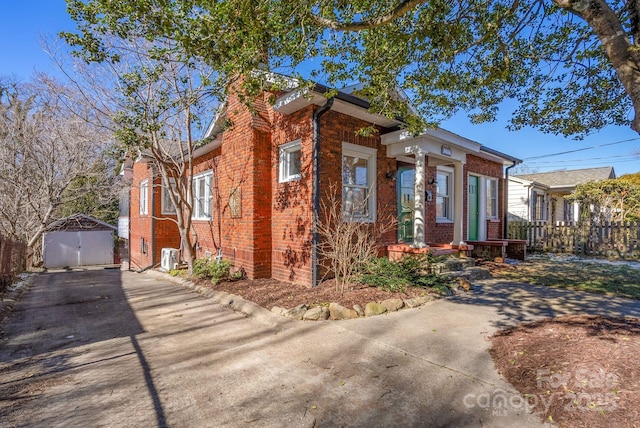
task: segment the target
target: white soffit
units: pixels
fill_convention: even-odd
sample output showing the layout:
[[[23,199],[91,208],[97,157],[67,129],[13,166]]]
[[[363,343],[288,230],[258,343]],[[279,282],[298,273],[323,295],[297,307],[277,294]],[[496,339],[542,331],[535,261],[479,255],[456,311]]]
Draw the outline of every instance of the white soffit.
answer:
[[[273,107],[275,111],[284,114],[291,114],[311,104],[314,104],[319,106],[323,105],[327,102],[327,98],[318,93],[314,92],[309,96],[307,91],[296,91],[285,94],[276,100]],[[398,120],[392,120],[380,115],[370,113],[363,108],[342,100],[336,98],[331,110],[366,121],[375,125],[389,128],[399,124]]]

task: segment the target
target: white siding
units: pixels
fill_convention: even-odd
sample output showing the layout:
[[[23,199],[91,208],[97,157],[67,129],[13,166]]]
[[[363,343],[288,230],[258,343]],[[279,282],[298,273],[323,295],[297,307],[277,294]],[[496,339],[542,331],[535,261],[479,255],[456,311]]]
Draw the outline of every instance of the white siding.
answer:
[[[515,181],[509,180],[508,189],[508,212],[510,220],[530,220],[529,197],[529,187]]]

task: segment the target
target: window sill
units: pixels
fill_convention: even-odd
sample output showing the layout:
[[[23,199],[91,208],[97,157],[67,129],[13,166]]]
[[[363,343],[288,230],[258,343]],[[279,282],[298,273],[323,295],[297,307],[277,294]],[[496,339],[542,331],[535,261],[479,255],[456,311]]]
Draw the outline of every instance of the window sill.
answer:
[[[295,175],[297,176],[293,176],[286,178],[282,178],[279,180],[279,184],[288,183],[293,181],[297,181],[301,180],[301,176],[299,175]]]
[[[447,219],[436,219],[436,223],[439,224],[454,224],[454,221]]]
[[[490,218],[486,220],[490,223],[499,223],[500,221],[500,219],[496,218]]]

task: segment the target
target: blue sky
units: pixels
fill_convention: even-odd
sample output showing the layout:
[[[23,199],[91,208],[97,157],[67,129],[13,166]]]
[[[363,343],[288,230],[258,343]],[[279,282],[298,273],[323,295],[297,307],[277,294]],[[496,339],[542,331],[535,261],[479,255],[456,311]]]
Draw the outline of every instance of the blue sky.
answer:
[[[505,129],[511,111],[505,109],[497,122],[478,125],[471,124],[462,113],[442,124],[443,128],[492,148],[524,160],[528,158],[576,150],[581,150],[560,156],[548,156],[528,161],[524,164],[538,172],[562,169],[574,169],[604,166],[614,166],[618,175],[640,171],[640,135],[625,127],[610,127],[579,141],[541,133],[533,128],[512,132]],[[76,27],[66,13],[66,2],[62,0],[31,0],[23,2],[2,0],[2,14],[0,14],[0,75],[5,76],[12,75],[25,79],[30,78],[34,70],[55,73],[55,69],[46,53],[40,47],[40,36],[54,37],[59,31],[72,30]],[[635,141],[618,142],[631,139]]]

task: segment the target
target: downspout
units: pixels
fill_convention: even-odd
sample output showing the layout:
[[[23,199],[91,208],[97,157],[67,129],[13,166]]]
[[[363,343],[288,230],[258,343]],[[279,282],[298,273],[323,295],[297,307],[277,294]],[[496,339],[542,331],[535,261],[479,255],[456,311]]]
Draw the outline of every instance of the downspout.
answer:
[[[513,161],[513,164],[505,169],[505,178],[504,201],[504,205],[503,219],[504,217],[503,226],[503,239],[508,239],[508,197],[509,175],[509,170],[521,163],[517,161]]]
[[[323,114],[330,110],[334,102],[334,97],[328,99],[326,103],[313,113],[313,184],[312,197],[313,201],[312,250],[312,287],[317,286],[317,248],[319,241],[319,237],[317,229],[317,225],[319,217],[320,201],[320,192],[319,188],[320,184],[319,164],[320,144],[320,119]]]

